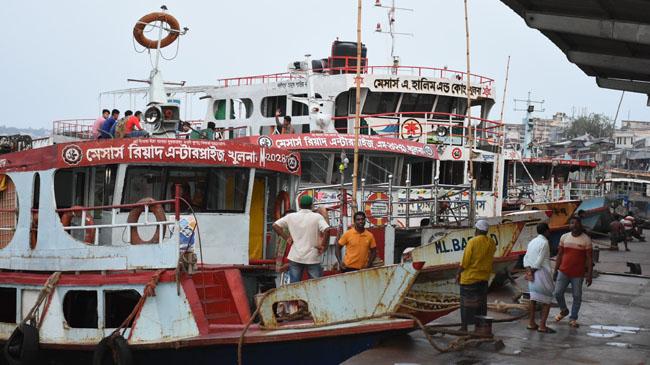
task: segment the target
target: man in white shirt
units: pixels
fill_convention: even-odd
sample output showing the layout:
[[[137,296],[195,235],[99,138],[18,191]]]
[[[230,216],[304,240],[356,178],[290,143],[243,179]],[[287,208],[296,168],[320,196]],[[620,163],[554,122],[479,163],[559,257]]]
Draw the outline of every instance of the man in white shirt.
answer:
[[[548,238],[550,237],[550,230],[547,223],[538,223],[537,228],[538,236],[529,243],[523,260],[523,264],[526,269],[526,278],[529,282],[530,301],[529,306],[529,323],[527,327],[530,330],[536,330],[543,333],[554,333],[556,331],[546,326],[547,321],[553,297],[554,289],[554,285],[552,277],[552,269],[550,261],[550,250]],[[535,321],[535,315],[536,303],[541,303],[542,305],[540,324],[538,326]]]
[[[329,238],[329,226],[322,215],[312,211],[312,206],[313,200],[311,196],[305,195],[300,198],[299,205],[301,209],[297,212],[286,215],[273,224],[273,228],[277,235],[286,240],[288,245],[292,245],[287,257],[289,261],[289,274],[291,283],[300,281],[306,269],[310,278],[317,278],[322,275],[321,260],[321,256],[327,247]]]

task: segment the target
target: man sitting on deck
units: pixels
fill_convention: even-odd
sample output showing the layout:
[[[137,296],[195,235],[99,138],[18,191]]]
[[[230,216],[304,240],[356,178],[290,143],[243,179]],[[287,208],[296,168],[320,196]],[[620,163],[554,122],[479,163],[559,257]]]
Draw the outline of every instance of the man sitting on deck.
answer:
[[[496,252],[496,245],[495,241],[487,236],[489,226],[486,220],[478,220],[475,225],[475,237],[469,240],[463,254],[463,256],[457,276],[457,280],[460,285],[460,293],[461,331],[467,332],[469,324],[476,324],[475,315],[487,315],[487,299],[488,281],[492,271],[494,253]]]
[[[118,109],[113,109],[110,117],[106,119],[99,130],[98,139],[109,139],[115,137],[110,132],[114,125],[117,121],[120,113]]]
[[[336,256],[342,272],[354,271],[371,267],[376,255],[376,242],[372,233],[365,229],[366,217],[365,212],[359,211],[353,215],[354,223],[354,227],[345,232],[341,237],[336,247]],[[345,257],[341,261],[341,247],[346,246]]]

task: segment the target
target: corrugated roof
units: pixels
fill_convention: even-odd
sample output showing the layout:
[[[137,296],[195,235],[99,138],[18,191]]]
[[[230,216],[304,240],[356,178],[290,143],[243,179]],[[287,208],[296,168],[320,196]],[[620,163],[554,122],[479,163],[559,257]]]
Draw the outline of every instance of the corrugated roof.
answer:
[[[568,59],[588,75],[596,78],[599,86],[612,89],[650,94],[650,1],[644,0],[501,0],[524,19],[528,26],[539,30],[565,53]]]

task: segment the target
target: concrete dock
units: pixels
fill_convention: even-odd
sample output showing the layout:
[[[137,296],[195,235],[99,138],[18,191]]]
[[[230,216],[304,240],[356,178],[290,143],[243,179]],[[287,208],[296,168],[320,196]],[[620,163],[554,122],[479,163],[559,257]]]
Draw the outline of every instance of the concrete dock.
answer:
[[[346,361],[345,365],[382,364],[550,364],[650,364],[650,279],[606,274],[600,274],[594,278],[591,288],[584,286],[582,303],[579,320],[580,328],[575,329],[568,327],[568,317],[557,324],[552,317],[560,310],[556,307],[552,308],[548,325],[558,332],[554,334],[544,334],[526,329],[528,318],[513,322],[493,324],[493,334],[505,344],[504,350],[496,351],[493,346],[482,346],[457,352],[439,353],[431,346],[421,331],[414,331],[407,335],[392,338],[378,346]],[[628,271],[627,262],[640,263],[645,276],[650,276],[650,243],[637,242],[630,244],[631,252],[606,250],[607,240],[594,241],[601,248],[599,261],[594,269],[601,272],[624,273]],[[518,291],[514,286],[508,286],[490,294],[489,303],[498,300],[512,304],[512,298]],[[458,323],[460,319],[457,311],[432,323]],[[446,346],[455,338],[451,336],[437,336],[433,339],[441,346]],[[521,276],[516,281],[521,288],[528,286]],[[505,318],[506,314],[489,312],[490,317]],[[570,287],[566,294],[569,307],[571,302]]]

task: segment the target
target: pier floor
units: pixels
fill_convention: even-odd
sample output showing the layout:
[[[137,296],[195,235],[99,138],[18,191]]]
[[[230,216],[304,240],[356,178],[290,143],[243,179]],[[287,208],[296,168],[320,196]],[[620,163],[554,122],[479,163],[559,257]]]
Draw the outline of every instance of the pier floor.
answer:
[[[650,364],[650,279],[601,274],[594,278],[592,287],[584,287],[579,322],[581,327],[576,329],[569,328],[567,318],[557,324],[552,318],[559,310],[555,307],[551,309],[549,326],[558,332],[554,334],[543,334],[526,329],[527,318],[514,322],[493,324],[493,333],[506,344],[504,349],[497,351],[486,346],[448,353],[438,353],[428,342],[420,330],[407,335],[391,338],[375,348],[364,352],[346,361],[344,365],[381,364],[512,364]],[[641,263],[643,275],[650,276],[650,243],[635,242],[630,245],[631,252],[605,250],[609,241],[597,240],[602,247],[595,269],[602,272],[624,273],[628,271],[627,262]],[[489,303],[498,300],[511,304],[516,291],[514,287],[508,286],[489,295]],[[460,319],[457,311],[432,323],[457,323]],[[596,327],[601,325],[633,327],[642,328],[638,331],[624,331],[620,328],[601,329]],[[434,337],[439,345],[446,346],[454,337]],[[527,286],[522,277],[516,280],[520,287]],[[494,318],[503,318],[505,314],[489,312]],[[571,303],[570,288],[567,292],[567,301]]]

